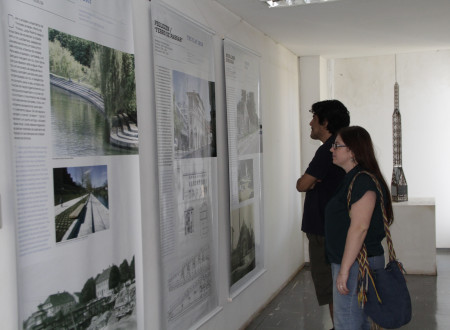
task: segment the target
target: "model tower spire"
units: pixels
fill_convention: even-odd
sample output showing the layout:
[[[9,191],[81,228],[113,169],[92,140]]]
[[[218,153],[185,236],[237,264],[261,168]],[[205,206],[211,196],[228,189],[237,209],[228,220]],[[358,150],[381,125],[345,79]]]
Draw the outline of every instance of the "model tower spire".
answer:
[[[397,82],[395,82],[394,87],[394,110],[392,119],[393,129],[393,171],[391,183],[391,190],[392,200],[396,202],[408,201],[407,184],[405,176],[402,167],[402,142],[401,119],[401,115],[399,109],[399,86]]]

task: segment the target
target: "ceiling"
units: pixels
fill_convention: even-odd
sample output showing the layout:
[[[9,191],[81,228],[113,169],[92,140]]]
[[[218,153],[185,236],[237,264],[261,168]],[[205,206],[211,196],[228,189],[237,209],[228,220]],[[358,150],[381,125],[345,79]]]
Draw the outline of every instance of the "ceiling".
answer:
[[[342,0],[333,2],[304,5],[280,8],[268,8],[267,4],[259,0],[214,0],[257,29],[261,31],[299,56],[318,55],[328,58],[357,57],[400,53],[450,49],[450,0]]]

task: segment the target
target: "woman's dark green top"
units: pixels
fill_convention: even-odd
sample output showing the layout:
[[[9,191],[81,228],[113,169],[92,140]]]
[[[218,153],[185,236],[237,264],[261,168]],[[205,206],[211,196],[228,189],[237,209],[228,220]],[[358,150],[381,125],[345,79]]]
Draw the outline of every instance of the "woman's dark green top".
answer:
[[[350,224],[350,218],[347,203],[347,195],[350,184],[353,178],[359,171],[364,170],[358,165],[348,172],[337,189],[335,194],[328,203],[325,209],[325,233],[326,249],[328,260],[332,263],[340,264],[344,253],[347,234]],[[377,196],[375,207],[365,241],[369,257],[383,255],[384,251],[381,242],[385,236],[383,220],[380,202],[380,194],[376,187],[375,183],[369,175],[363,173],[356,178],[353,185],[350,203],[350,208],[356,202],[361,199],[367,191],[374,191]],[[384,199],[391,198],[386,193],[382,187]]]

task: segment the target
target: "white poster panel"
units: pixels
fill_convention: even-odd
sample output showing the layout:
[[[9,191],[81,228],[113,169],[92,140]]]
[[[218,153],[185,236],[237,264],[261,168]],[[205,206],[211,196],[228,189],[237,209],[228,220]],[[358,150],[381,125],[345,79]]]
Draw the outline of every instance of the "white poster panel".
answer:
[[[116,328],[137,329],[139,321],[136,314],[135,255],[139,248],[135,234],[140,226],[140,202],[138,136],[131,6],[128,1],[112,0],[81,1],[55,0],[6,0],[2,2],[1,20],[9,69],[8,77],[11,125],[16,187],[16,219],[19,309],[19,326],[24,329],[91,329]]]
[[[160,235],[162,266],[163,318],[166,329],[185,329],[195,327],[215,311],[218,303],[217,294],[217,171],[215,124],[215,98],[213,34],[203,27],[164,5],[152,2],[151,10],[153,43],[159,179],[160,209]]]
[[[262,122],[260,108],[260,58],[257,54],[230,40],[224,39],[224,59],[226,94],[229,156],[230,200],[230,245],[231,249],[230,282],[230,293],[232,297],[239,293],[264,271],[263,252],[262,174]]]

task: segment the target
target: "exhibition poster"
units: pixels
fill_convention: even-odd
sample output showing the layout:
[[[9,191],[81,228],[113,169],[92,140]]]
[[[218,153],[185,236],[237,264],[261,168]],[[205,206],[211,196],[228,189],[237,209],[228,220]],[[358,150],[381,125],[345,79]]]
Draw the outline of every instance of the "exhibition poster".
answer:
[[[230,293],[232,297],[240,292],[259,275],[264,271],[263,254],[263,220],[262,197],[262,121],[260,109],[260,56],[248,49],[229,39],[224,39],[224,59],[229,157],[230,200]]]
[[[5,85],[9,87],[9,113],[15,177],[18,290],[20,328],[27,329],[109,329],[118,328],[137,329],[139,321],[136,311],[136,292],[135,255],[139,248],[137,236],[141,224],[140,203],[138,133],[131,2],[116,0],[76,1],[62,0],[6,0],[1,3],[1,22],[6,41],[5,50],[9,73]]]
[[[151,11],[154,64],[154,74],[159,182],[160,216],[160,242],[162,269],[163,320],[165,329],[186,329],[193,327],[213,313],[217,307],[217,160],[216,154],[214,58],[213,35],[210,31],[165,5],[152,2]]]

